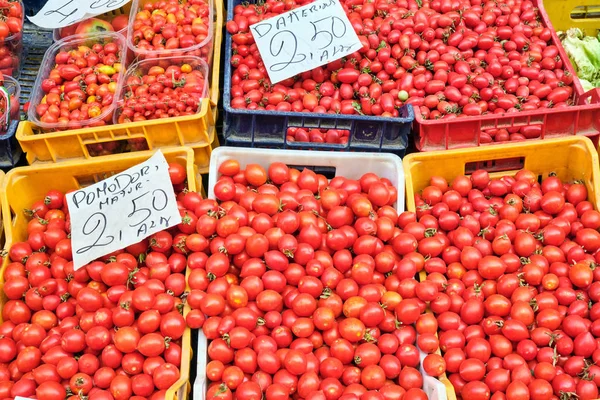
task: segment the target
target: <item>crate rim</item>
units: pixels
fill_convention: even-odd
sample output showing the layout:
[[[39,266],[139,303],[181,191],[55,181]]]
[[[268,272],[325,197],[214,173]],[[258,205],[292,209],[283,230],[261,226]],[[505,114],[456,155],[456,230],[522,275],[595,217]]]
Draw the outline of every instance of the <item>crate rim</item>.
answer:
[[[514,148],[533,147],[543,146],[547,143],[565,142],[566,143],[571,142],[575,143],[579,142],[584,144],[589,150],[596,150],[590,139],[582,135],[572,135],[572,136],[542,140],[530,140],[515,142],[502,143],[495,146],[485,146],[456,149],[443,150],[424,152],[417,152],[406,155],[403,159],[403,166],[408,166],[411,162],[418,161],[422,159],[427,159],[434,158],[442,154],[445,156],[449,157],[455,154],[460,154],[465,152],[471,150],[475,153],[481,154],[487,152],[498,152],[499,148],[497,147],[502,147],[510,149]],[[593,158],[598,159],[598,153],[591,152]]]
[[[416,163],[420,161],[427,161],[442,156],[440,162],[448,158],[456,158],[454,156],[473,154],[483,158],[488,154],[495,154],[501,157],[511,157],[511,155],[506,155],[506,151],[523,149],[524,151],[541,146],[550,146],[557,143],[563,143],[566,145],[580,145],[584,146],[592,158],[592,169],[596,169],[596,174],[595,178],[600,180],[599,166],[599,155],[591,140],[587,137],[580,135],[574,135],[565,137],[540,140],[531,140],[509,143],[503,143],[491,146],[483,146],[432,151],[413,153],[406,156],[402,159],[405,181],[405,198],[406,210],[413,212],[416,211],[414,196],[417,191],[414,186],[412,175],[409,170]],[[592,202],[596,208],[600,208],[600,193],[595,193],[595,197]],[[517,169],[502,171],[503,174],[508,174],[512,171],[516,171]]]
[[[321,160],[332,160],[332,154],[335,161],[342,159],[351,160],[357,157],[368,157],[376,161],[383,161],[391,163],[396,167],[398,175],[398,180],[392,183],[395,187],[397,184],[398,197],[394,209],[399,212],[405,211],[406,203],[405,195],[406,189],[406,182],[405,171],[403,167],[402,158],[396,154],[388,152],[339,152],[333,153],[329,151],[310,151],[295,149],[278,149],[248,148],[224,146],[220,146],[212,151],[209,167],[209,178],[207,192],[207,198],[214,198],[214,188],[219,176],[217,163],[222,162],[221,153],[226,153],[225,158],[228,154],[259,157],[269,154],[275,155],[281,154],[285,159],[281,162],[286,163],[285,158],[289,159],[299,155]],[[323,161],[314,165],[317,166],[330,166],[327,161]],[[303,160],[299,160],[300,165],[303,165]],[[365,171],[362,173],[373,172],[371,171]]]
[[[94,164],[100,164],[104,162],[109,162],[113,160],[129,159],[138,163],[144,162],[158,151],[162,152],[166,155],[184,155],[193,161],[194,157],[194,152],[192,148],[185,146],[180,146],[176,147],[168,147],[122,154],[117,154],[95,157],[90,160],[85,160],[75,159],[57,163],[38,163],[31,165],[13,168],[5,174],[0,174],[0,207],[7,199],[6,191],[7,185],[14,175],[20,175],[24,173],[35,174],[49,170],[64,169],[69,169],[76,166],[82,166],[86,164],[91,164],[90,161]],[[193,186],[188,190],[195,191],[198,189],[198,184],[194,173],[191,184],[188,176],[188,185]],[[7,216],[2,216],[3,227],[12,226],[12,218]],[[10,238],[12,241],[12,235],[6,235],[6,243],[8,244]],[[188,174],[193,171],[186,169]],[[6,201],[6,206],[9,207]]]
[[[424,125],[439,125],[441,121],[447,124],[456,124],[465,122],[498,120],[503,119],[515,119],[533,116],[543,118],[554,111],[575,111],[600,109],[600,102],[596,103],[578,104],[562,108],[552,108],[522,111],[511,113],[505,113],[507,112],[496,114],[492,113],[476,116],[472,116],[449,119],[438,119],[434,120],[430,119],[424,119],[419,112],[415,112],[415,122]],[[595,93],[600,99],[600,88],[594,88],[580,96],[586,98],[593,95]]]

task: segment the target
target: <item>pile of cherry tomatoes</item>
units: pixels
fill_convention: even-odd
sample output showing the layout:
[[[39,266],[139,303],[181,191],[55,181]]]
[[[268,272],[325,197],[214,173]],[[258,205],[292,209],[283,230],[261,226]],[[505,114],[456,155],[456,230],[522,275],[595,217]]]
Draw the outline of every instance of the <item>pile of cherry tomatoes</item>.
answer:
[[[220,177],[214,188],[216,200],[204,200],[188,215],[191,233],[185,242],[193,253],[188,258],[190,292],[186,299],[191,308],[186,320],[190,327],[201,328],[209,340],[207,374],[210,381],[207,397],[220,399],[275,400],[297,397],[308,400],[409,399],[427,399],[423,386],[415,326],[398,324],[400,294],[386,289],[385,281],[398,274],[414,280],[414,272],[407,275],[397,268],[401,262],[391,245],[396,229],[397,213],[393,206],[399,194],[389,180],[366,173],[359,181],[336,176],[331,181],[309,169],[299,170],[288,168],[284,163],[272,163],[267,170],[256,164],[247,164],[243,170],[237,160],[228,160],[219,166]]]
[[[211,43],[205,43],[210,34],[209,29],[211,25],[212,12],[208,1],[204,0],[162,0],[155,2],[147,2],[136,15],[133,24],[130,42],[143,58],[166,54],[171,51],[180,49],[185,50],[184,54],[188,56],[198,56],[208,62],[212,48]]]
[[[447,376],[460,400],[595,400],[600,397],[600,268],[600,213],[588,199],[587,187],[580,181],[563,182],[554,173],[543,177],[526,170],[493,179],[484,169],[449,181],[436,175],[415,197],[416,211],[398,214],[394,207],[400,194],[389,180],[368,172],[358,179],[325,176],[308,168],[297,170],[277,161],[265,168],[231,159],[219,165],[213,200],[185,190],[185,170],[176,164],[170,166],[182,223],[74,271],[72,261],[69,216],[62,193],[53,190],[31,206],[27,240],[10,246],[3,290],[5,297],[0,332],[0,398],[36,395],[38,399],[107,400],[163,400],[167,389],[179,379],[184,328],[201,329],[208,341],[207,398],[257,400],[426,400],[424,373],[436,377]],[[184,318],[180,312],[184,304],[190,307]]]
[[[23,5],[21,1],[17,0],[1,0],[0,5],[0,73],[11,76],[18,76],[22,50],[23,13]]]
[[[308,3],[303,0],[280,1],[269,0],[259,4],[243,4],[235,6],[233,19],[227,22],[227,29],[232,38],[231,73],[231,107],[242,109],[347,114],[397,117],[401,106],[410,103],[418,117],[426,120],[449,119],[490,114],[500,114],[531,110],[565,107],[573,103],[573,77],[565,68],[549,28],[543,26],[533,0],[511,0],[502,2],[471,0],[345,0],[341,2],[351,23],[364,47],[344,58],[271,85],[249,26]],[[496,130],[482,133],[481,142],[519,140],[539,137],[541,130],[528,128],[523,131],[500,132]]]
[[[417,213],[402,213],[397,226],[403,231],[391,242],[397,253],[412,260],[416,269],[427,273],[427,278],[417,285],[412,280],[396,282],[394,286],[405,302],[427,302],[432,312],[430,326],[432,331],[438,330],[439,339],[432,335],[430,345],[420,349],[432,354],[439,346],[444,356],[439,371],[445,370],[458,395],[467,400],[494,400],[595,399],[599,398],[600,370],[597,364],[600,359],[600,276],[596,264],[600,259],[600,214],[589,200],[586,186],[580,181],[564,182],[553,174],[539,179],[537,174],[523,170],[512,176],[491,179],[487,171],[477,170],[470,177],[458,176],[451,183],[440,177],[433,177],[430,184],[415,196]],[[418,318],[419,307],[403,307],[402,317]]]
[[[3,295],[7,298],[2,308],[3,322],[0,327],[0,398],[6,399],[18,396],[43,400],[69,399],[74,400],[163,400],[167,391],[180,377],[182,350],[181,340],[187,325],[182,315],[185,287],[186,256],[162,244],[162,233],[97,260],[78,270],[73,268],[69,214],[63,192],[52,190],[25,211],[31,216],[25,241],[13,243],[8,253],[10,262],[4,271]],[[185,168],[178,164],[170,164],[169,169],[171,180],[180,200],[187,195],[184,190],[186,177]]]
[[[39,104],[35,104],[35,113],[40,122],[51,129],[58,130],[73,129],[91,126],[99,126],[112,123],[115,96],[124,66],[121,63],[122,48],[117,41],[103,44],[97,43],[90,46],[80,45],[70,50],[64,49],[58,52],[55,57],[55,66],[41,84],[41,89],[45,95]]]
[[[201,66],[202,61],[198,58],[188,57],[192,64],[183,62],[167,62],[164,66],[156,65],[150,66],[140,65],[139,69],[146,71],[140,75],[133,70],[128,71],[115,119],[115,123],[125,123],[197,114],[202,101],[207,95],[207,81]]]

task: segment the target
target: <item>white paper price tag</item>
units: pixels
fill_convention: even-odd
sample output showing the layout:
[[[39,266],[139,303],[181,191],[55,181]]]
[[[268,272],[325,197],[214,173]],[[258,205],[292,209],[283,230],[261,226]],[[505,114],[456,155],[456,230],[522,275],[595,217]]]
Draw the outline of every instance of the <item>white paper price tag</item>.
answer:
[[[38,26],[49,29],[62,28],[78,22],[119,8],[126,4],[131,0],[90,0],[86,1],[76,0],[48,0],[42,9],[35,15],[27,18],[33,23]]]
[[[338,0],[318,0],[314,2],[252,25],[250,28],[271,82],[276,83],[301,73],[344,57],[360,49],[362,45]]]
[[[176,198],[170,181],[167,161],[159,150],[147,161],[86,188],[70,193],[66,196],[71,219],[71,235],[74,267],[78,269],[97,258],[136,243],[153,234],[179,224],[182,220],[176,204]]]

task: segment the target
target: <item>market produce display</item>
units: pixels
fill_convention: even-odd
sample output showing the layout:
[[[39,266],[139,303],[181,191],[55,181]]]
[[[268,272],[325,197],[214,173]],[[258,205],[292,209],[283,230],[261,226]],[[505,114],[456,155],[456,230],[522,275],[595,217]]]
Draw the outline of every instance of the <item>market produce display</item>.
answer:
[[[324,113],[355,114],[394,117],[399,115],[398,108],[405,104],[414,105],[417,116],[425,120],[466,117],[570,106],[573,95],[572,76],[565,70],[564,61],[559,59],[557,44],[552,42],[551,31],[542,24],[534,2],[527,0],[510,1],[505,3],[439,0],[431,1],[370,2],[349,0],[341,2],[363,45],[362,49],[349,56],[275,84],[270,83],[248,26],[307,3],[303,1],[284,2],[270,1],[255,5],[237,5],[234,9],[234,18],[226,24],[232,40],[231,73],[231,104],[233,108]],[[481,134],[481,143],[535,138],[540,136],[542,130],[527,127],[511,131],[491,129]]]
[[[31,218],[27,228],[27,241],[13,243],[7,251],[10,261],[4,269],[2,293],[6,300],[2,306],[3,322],[0,326],[0,398],[22,396],[26,398],[87,400],[122,399],[164,399],[166,390],[179,379],[182,355],[181,339],[186,327],[182,313],[185,284],[186,257],[170,245],[164,246],[168,232],[161,232],[143,241],[95,261],[80,269],[73,269],[69,214],[63,193],[53,190],[25,211]],[[196,193],[185,191],[186,171],[180,164],[169,164],[169,173],[171,181],[180,201]]]
[[[23,34],[38,35],[23,19],[33,11],[19,0],[0,0],[0,163],[3,138],[12,139],[6,116],[19,120],[20,85],[10,75],[37,79],[26,84],[28,121],[19,123],[17,138],[29,162],[57,163],[0,177],[2,207],[7,237],[0,279],[0,399],[81,400],[429,400],[519,400],[600,400],[600,213],[597,156],[587,138],[549,142],[560,135],[591,136],[596,148],[600,123],[600,37],[587,21],[555,31],[541,0],[340,0],[327,28],[304,16],[303,27],[314,26],[314,47],[344,46],[336,19],[359,37],[358,51],[313,69],[316,60],[289,62],[280,82],[272,83],[266,70],[281,61],[262,58],[250,27],[283,14],[309,4],[312,0],[229,1],[229,20],[224,23],[222,0],[134,0],[115,10],[111,3],[73,24],[46,31],[56,43],[48,48],[38,70],[21,69]],[[77,213],[68,209],[65,190],[101,181],[135,159],[103,157],[112,153],[186,146],[186,167],[167,155],[175,223],[166,222],[138,243],[121,238],[103,252],[97,249],[75,270]],[[403,172],[398,154],[419,150],[474,146],[529,139],[548,139],[544,153],[569,145],[552,166],[531,154],[542,150],[535,141],[468,150],[405,159]],[[227,35],[223,130],[217,129],[221,41]],[[308,150],[212,151],[233,130],[241,146],[300,148]],[[208,197],[192,183],[192,170],[198,177],[209,171]],[[51,189],[23,182],[39,182],[49,173],[61,175]],[[140,207],[135,193],[131,197],[132,214],[154,212]],[[333,154],[337,151],[396,152],[389,155]],[[289,27],[296,44],[311,37]],[[41,56],[35,46],[26,49],[26,59]],[[116,186],[132,175],[113,175]],[[306,153],[314,149],[329,149],[330,153]],[[328,32],[332,43],[319,42]],[[411,195],[405,212],[405,189]]]

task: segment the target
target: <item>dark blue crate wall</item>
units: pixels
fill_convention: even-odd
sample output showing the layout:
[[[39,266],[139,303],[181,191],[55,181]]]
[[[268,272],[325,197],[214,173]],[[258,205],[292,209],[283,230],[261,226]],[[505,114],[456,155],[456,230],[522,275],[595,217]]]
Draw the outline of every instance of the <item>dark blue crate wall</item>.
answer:
[[[349,151],[390,152],[402,156],[406,151],[408,144],[408,140],[414,115],[411,107],[404,107],[401,111],[403,115],[399,118],[375,118],[360,116],[355,116],[282,112],[238,110],[229,111],[225,110],[224,127],[224,134],[227,144],[237,146],[305,149]],[[285,138],[288,127],[293,127],[348,130],[350,134],[348,145],[340,145],[320,143],[287,142]],[[229,96],[226,88],[224,96]],[[227,97],[224,97],[224,103],[227,104]]]
[[[411,106],[405,106],[400,108],[400,118],[389,118],[352,115],[321,114],[248,110],[233,109],[230,104],[231,96],[230,90],[231,80],[231,48],[232,44],[231,35],[226,32],[225,49],[223,103],[224,112],[223,135],[227,145],[242,147],[312,149],[317,150],[387,152],[393,153],[403,156],[409,144],[409,136],[414,118],[414,112]],[[341,145],[306,143],[295,142],[289,144],[285,140],[288,127],[295,127],[329,129],[343,129],[351,131],[348,145]],[[234,6],[242,4],[243,0],[228,0],[227,7],[227,20],[232,20]]]
[[[52,36],[52,31],[42,29],[30,23],[26,22],[24,26],[23,43],[23,51],[20,69],[19,81],[21,88],[20,100],[22,105],[28,101],[40,67],[46,49],[53,43]],[[19,164],[22,155],[22,151],[15,135],[19,121],[12,121],[6,133],[0,136],[0,169],[9,169]],[[42,0],[40,8],[46,3]],[[26,10],[28,10],[28,2],[26,2]]]
[[[38,13],[42,7],[46,4],[47,0],[23,0],[25,11],[25,15],[28,16],[32,16]]]

